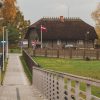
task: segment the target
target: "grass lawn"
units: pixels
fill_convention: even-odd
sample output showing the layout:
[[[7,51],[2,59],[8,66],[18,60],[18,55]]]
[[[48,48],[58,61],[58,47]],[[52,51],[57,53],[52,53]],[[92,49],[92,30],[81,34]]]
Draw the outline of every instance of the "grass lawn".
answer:
[[[66,73],[70,73],[76,75],[87,77],[89,77],[100,80],[100,61],[94,61],[90,60],[92,61],[77,60],[72,60],[64,59],[58,58],[60,59],[56,58],[51,58],[39,57],[35,57],[33,58],[42,68],[47,69],[58,71],[64,72]],[[100,88],[94,87],[92,87],[92,93],[97,96],[100,97]],[[85,90],[86,85],[85,87],[82,82],[80,89],[81,87],[81,90]]]
[[[90,77],[95,79],[99,79],[100,81],[100,61],[91,61],[77,60],[59,59],[61,58],[57,59],[59,58],[51,58],[39,57],[35,57],[34,59],[42,68],[49,69],[53,70],[58,71],[69,73],[76,75],[84,76],[86,77]]]
[[[9,49],[9,52],[12,53],[21,53],[21,49],[20,48],[16,48],[14,49]]]

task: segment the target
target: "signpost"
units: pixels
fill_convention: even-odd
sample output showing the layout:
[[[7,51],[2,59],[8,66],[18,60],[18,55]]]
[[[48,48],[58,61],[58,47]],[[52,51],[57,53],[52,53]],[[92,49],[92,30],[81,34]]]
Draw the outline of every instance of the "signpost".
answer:
[[[33,48],[34,51],[36,46],[36,41],[32,41],[31,43]]]

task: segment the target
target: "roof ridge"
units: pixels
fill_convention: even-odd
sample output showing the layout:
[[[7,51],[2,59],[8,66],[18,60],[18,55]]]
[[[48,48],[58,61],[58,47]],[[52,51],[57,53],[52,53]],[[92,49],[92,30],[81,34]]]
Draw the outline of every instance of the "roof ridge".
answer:
[[[60,21],[60,18],[58,17],[43,17],[42,20],[45,21]],[[67,21],[83,21],[78,17],[64,17],[64,20]]]

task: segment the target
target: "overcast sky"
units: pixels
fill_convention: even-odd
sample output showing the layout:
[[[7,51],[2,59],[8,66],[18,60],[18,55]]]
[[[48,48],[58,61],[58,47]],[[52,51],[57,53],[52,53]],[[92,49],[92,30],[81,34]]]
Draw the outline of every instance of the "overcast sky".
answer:
[[[100,0],[17,0],[17,3],[20,8],[20,9],[23,13],[23,14],[25,17],[25,19],[30,20],[31,20],[32,24],[33,23],[37,21],[41,18],[44,17],[57,17],[61,16],[68,17],[68,10],[69,12],[69,17],[79,17],[89,24],[94,25],[95,25],[94,22],[94,20],[92,20],[91,15],[91,13],[95,10],[98,3],[99,1],[100,3]]]

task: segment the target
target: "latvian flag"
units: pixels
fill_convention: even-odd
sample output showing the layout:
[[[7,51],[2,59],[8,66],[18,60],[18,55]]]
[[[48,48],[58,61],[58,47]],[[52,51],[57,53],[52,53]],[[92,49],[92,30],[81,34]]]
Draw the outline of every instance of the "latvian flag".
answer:
[[[41,31],[47,32],[47,28],[41,25]]]

